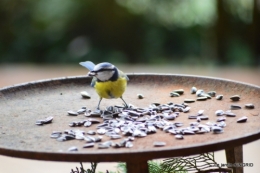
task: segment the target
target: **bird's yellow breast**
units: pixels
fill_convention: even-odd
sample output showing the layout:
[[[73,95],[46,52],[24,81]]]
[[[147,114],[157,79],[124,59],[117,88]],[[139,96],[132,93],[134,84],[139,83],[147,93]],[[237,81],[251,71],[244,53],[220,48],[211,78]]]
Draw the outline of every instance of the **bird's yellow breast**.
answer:
[[[112,98],[117,98],[121,97],[125,90],[127,85],[127,80],[123,77],[121,77],[117,79],[119,80],[114,81],[98,82],[95,83],[95,87],[94,85],[96,91],[101,98],[111,99]]]

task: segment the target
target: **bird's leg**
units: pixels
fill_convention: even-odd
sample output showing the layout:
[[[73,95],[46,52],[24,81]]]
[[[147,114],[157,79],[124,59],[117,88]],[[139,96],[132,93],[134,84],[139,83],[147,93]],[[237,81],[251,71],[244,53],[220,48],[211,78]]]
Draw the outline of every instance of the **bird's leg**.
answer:
[[[122,97],[120,97],[124,103],[125,104],[125,108],[128,108],[128,104],[126,103]]]
[[[98,103],[98,105],[96,109],[97,110],[99,111],[100,109],[100,105],[102,98],[100,96],[100,99]]]

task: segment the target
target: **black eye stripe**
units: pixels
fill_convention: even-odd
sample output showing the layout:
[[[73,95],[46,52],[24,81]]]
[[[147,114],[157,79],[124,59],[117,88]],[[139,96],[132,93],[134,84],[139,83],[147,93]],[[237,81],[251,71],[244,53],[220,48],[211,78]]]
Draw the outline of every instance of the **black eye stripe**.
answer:
[[[101,70],[93,71],[91,72],[97,72],[95,73],[106,71],[114,71],[114,69],[99,69]]]

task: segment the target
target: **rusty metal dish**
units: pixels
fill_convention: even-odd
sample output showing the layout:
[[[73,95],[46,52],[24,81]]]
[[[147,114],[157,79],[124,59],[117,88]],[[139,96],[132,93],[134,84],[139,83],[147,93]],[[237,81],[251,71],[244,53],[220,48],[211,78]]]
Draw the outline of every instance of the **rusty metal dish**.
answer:
[[[146,160],[158,158],[164,158],[176,156],[183,156],[235,147],[256,140],[260,138],[260,88],[257,86],[222,79],[218,79],[206,77],[165,74],[128,74],[130,80],[126,91],[123,98],[128,102],[140,107],[146,107],[153,102],[166,103],[171,102],[178,103],[182,103],[185,98],[196,98],[196,96],[190,94],[190,87],[195,86],[199,89],[203,89],[206,91],[216,90],[217,94],[224,94],[223,100],[219,101],[214,98],[204,101],[190,103],[191,109],[189,113],[181,113],[179,117],[174,121],[182,122],[187,126],[192,120],[187,119],[188,115],[196,114],[199,110],[203,109],[211,122],[216,120],[215,111],[219,109],[228,110],[232,102],[228,97],[238,94],[242,98],[236,103],[244,107],[240,110],[234,110],[237,114],[236,118],[227,118],[226,122],[227,126],[222,134],[215,134],[209,133],[201,135],[195,135],[185,136],[185,140],[176,140],[174,136],[164,132],[159,131],[155,134],[135,140],[133,148],[122,148],[118,149],[112,148],[107,149],[87,148],[82,148],[85,142],[76,140],[60,142],[50,138],[51,131],[60,131],[73,128],[68,126],[69,122],[87,119],[84,115],[74,116],[67,116],[67,110],[76,110],[84,106],[94,110],[99,98],[94,89],[89,86],[91,78],[83,76],[62,78],[39,81],[3,88],[0,91],[0,154],[8,156],[40,160],[61,161],[91,161],[102,162],[119,161],[132,162],[135,160]],[[35,125],[36,120],[42,119],[49,116],[53,116],[54,118],[51,124],[40,126]],[[121,99],[111,100],[103,100],[101,104],[101,109],[112,105],[121,104]],[[184,94],[179,97],[170,97],[169,94],[172,90],[181,88],[185,90]],[[161,141],[166,142],[166,146],[157,148],[153,146],[153,141]],[[80,94],[81,91],[88,91],[92,97],[89,99],[83,99]],[[236,123],[237,118],[247,116],[249,120],[245,123]],[[244,108],[245,103],[253,103],[256,108],[249,110]],[[72,146],[78,146],[79,152],[69,152],[68,148]],[[136,95],[140,93],[144,95],[144,99],[138,99]],[[87,131],[86,127],[73,127],[78,129],[82,129]],[[93,125],[90,129],[96,129]]]

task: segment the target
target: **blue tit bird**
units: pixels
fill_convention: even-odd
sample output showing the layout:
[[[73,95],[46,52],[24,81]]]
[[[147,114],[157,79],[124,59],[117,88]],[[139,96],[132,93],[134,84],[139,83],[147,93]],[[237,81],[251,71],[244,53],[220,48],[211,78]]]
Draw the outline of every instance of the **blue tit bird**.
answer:
[[[112,64],[107,62],[100,63],[96,65],[92,62],[91,61],[88,61],[84,62],[80,62],[79,64],[86,68],[90,71],[87,76],[92,76],[93,78],[91,84],[91,86],[95,88],[96,91],[100,98],[97,108],[98,110],[101,108],[99,108],[101,101],[103,98],[110,99],[117,98],[121,98],[127,108],[128,107],[127,103],[124,100],[122,96],[126,88],[127,84],[127,82],[129,79],[126,74],[125,74]]]

